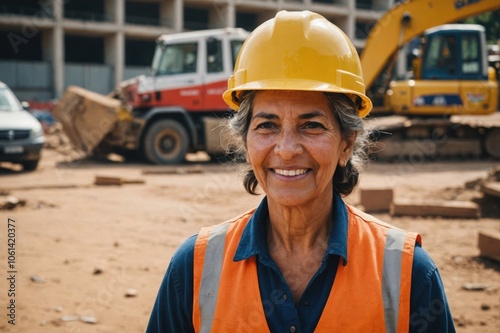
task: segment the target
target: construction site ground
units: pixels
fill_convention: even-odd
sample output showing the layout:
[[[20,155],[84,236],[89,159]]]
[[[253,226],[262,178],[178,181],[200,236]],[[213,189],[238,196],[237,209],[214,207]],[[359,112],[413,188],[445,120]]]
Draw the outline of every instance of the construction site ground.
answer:
[[[0,164],[0,195],[5,198],[9,195],[19,199],[21,203],[11,210],[0,210],[0,270],[0,296],[1,303],[0,332],[89,332],[143,332],[164,273],[174,251],[184,240],[202,227],[224,221],[257,205],[262,197],[246,194],[241,183],[242,165],[207,162],[203,154],[190,156],[191,162],[177,166],[155,166],[137,160],[123,162],[116,159],[81,159],[54,149],[45,149],[39,168],[34,172],[24,172],[11,164]],[[461,333],[498,333],[500,329],[500,263],[480,257],[477,245],[479,231],[500,233],[500,211],[494,202],[483,205],[482,216],[478,219],[431,217],[393,217],[388,213],[373,214],[381,219],[402,228],[419,232],[423,239],[423,245],[440,269],[457,329]],[[499,161],[474,161],[369,163],[362,174],[360,187],[388,187],[394,189],[394,199],[461,200],[485,203],[480,191],[464,184],[485,177],[490,169],[498,165]],[[15,297],[6,297],[9,286],[6,282],[8,261],[6,248],[8,219],[15,222]],[[93,184],[97,176],[117,177],[128,182],[121,185],[100,186]],[[15,326],[9,323],[7,301],[15,299]],[[346,199],[351,204],[359,204],[359,190]],[[467,286],[477,290],[465,290]]]

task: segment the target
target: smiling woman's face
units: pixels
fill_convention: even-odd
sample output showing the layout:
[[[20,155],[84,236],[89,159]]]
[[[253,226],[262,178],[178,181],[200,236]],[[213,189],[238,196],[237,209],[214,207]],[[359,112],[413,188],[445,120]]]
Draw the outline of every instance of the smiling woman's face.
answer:
[[[284,206],[294,206],[303,205],[319,199],[331,197],[332,191],[332,179],[337,165],[351,157],[352,145],[342,138],[339,125],[334,117],[325,95],[320,92],[292,91],[281,91],[258,91],[253,102],[251,119],[246,141],[247,159],[251,166],[260,185],[270,200]]]

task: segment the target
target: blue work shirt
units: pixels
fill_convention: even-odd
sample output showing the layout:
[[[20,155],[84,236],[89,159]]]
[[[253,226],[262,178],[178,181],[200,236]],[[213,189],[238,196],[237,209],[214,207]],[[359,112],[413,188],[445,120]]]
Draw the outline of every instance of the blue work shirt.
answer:
[[[347,244],[348,214],[345,204],[338,194],[334,194],[332,210],[333,225],[329,238],[327,248],[320,267],[307,286],[298,303],[294,302],[291,291],[277,265],[269,254],[266,238],[266,224],[268,220],[267,198],[264,198],[245,228],[234,258],[235,261],[244,260],[256,255],[259,287],[268,326],[271,332],[313,332],[319,320],[333,284],[340,259],[344,265],[354,265],[363,263],[348,262]],[[192,322],[193,304],[193,263],[196,234],[188,239],[181,245],[173,256],[162,283],[145,333],[186,333],[195,332]],[[439,333],[455,332],[454,325],[438,268],[418,243],[415,249],[412,273],[409,332],[414,333],[434,332]],[[330,316],[335,317],[334,313]]]

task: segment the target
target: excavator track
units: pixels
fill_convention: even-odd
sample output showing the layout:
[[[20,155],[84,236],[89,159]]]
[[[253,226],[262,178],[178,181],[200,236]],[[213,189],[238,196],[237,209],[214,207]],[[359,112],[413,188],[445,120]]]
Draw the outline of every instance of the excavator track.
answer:
[[[372,143],[369,152],[372,159],[380,161],[396,161],[407,160],[411,161],[442,160],[486,159],[491,158],[500,160],[500,111],[490,115],[482,116],[457,116],[433,118],[423,118],[400,116],[374,116],[367,120],[367,126],[371,133]]]

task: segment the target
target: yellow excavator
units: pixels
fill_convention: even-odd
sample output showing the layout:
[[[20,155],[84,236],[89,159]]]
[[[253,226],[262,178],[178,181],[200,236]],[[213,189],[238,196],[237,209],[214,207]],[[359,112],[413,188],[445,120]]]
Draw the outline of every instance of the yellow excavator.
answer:
[[[468,24],[450,24],[482,13],[500,9],[500,0],[408,0],[395,5],[376,24],[371,31],[361,55],[361,60],[367,92],[374,102],[374,109],[369,123],[379,137],[374,151],[377,159],[384,160],[404,159],[423,160],[447,157],[455,158],[459,157],[478,158],[487,157],[500,158],[500,114],[498,110],[499,90],[495,70],[488,66],[486,41],[484,26]],[[407,60],[406,53],[399,54],[416,39],[420,47],[409,71],[396,75],[396,61]],[[381,117],[388,112],[396,116]]]

